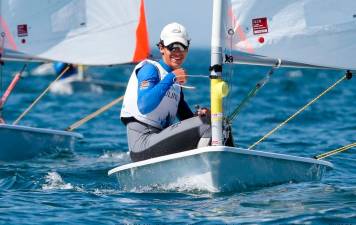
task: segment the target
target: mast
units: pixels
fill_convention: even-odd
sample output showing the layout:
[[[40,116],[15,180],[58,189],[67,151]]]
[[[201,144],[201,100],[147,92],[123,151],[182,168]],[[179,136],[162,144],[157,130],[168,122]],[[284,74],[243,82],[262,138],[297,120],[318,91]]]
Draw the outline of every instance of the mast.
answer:
[[[84,80],[84,69],[85,71],[84,65],[78,65],[78,76],[80,80]]]
[[[222,41],[223,33],[222,20],[224,4],[224,0],[213,0],[212,32],[211,47],[211,65],[210,70],[211,90],[211,115],[212,137],[212,145],[214,146],[223,145],[223,139],[224,141],[223,132],[223,109],[222,104],[223,98],[228,94],[228,88],[226,84],[222,79]]]

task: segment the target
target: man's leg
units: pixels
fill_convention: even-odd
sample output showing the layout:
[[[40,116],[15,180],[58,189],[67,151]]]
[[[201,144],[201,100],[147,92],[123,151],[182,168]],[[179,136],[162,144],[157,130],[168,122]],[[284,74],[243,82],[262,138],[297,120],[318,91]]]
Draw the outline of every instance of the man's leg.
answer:
[[[128,130],[128,139],[131,159],[134,161],[138,161],[160,156],[176,153],[197,148],[199,140],[206,134],[210,132],[210,125],[205,121],[199,117],[193,117],[170,126],[158,133],[142,124],[137,122],[129,123],[127,128]]]

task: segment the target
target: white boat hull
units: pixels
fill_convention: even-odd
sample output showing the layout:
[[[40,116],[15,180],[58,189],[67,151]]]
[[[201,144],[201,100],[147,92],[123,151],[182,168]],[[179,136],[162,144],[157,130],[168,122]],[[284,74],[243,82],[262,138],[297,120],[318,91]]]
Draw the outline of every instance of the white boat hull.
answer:
[[[101,93],[104,91],[112,91],[121,90],[126,87],[126,83],[112,82],[104,80],[98,80],[87,77],[83,79],[83,78],[77,75],[72,75],[70,77],[58,80],[51,85],[50,90],[52,93],[61,94],[72,94],[76,92],[90,92]]]
[[[77,133],[71,132],[47,129],[5,124],[0,124],[0,161],[9,161],[29,159],[34,157],[40,154],[53,152],[54,151],[63,150],[74,151],[75,138],[82,138],[82,135]]]
[[[55,72],[54,68],[53,63],[44,63],[40,65],[35,68],[31,71],[31,75],[38,76],[46,76],[55,74]]]
[[[291,182],[316,181],[320,180],[327,169],[334,168],[331,163],[324,161],[287,155],[221,146],[210,146],[193,150],[160,157],[116,167],[108,172],[109,175],[115,174],[118,180],[119,188],[125,191],[159,189],[200,190],[212,192],[239,191],[245,190],[251,188],[262,187]]]

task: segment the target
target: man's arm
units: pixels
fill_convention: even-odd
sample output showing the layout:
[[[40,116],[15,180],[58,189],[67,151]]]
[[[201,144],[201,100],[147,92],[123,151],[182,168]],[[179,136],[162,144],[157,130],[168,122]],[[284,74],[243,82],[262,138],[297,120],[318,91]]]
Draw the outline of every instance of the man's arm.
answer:
[[[149,113],[155,109],[159,104],[171,86],[173,85],[175,76],[173,73],[168,73],[161,81],[158,74],[158,70],[153,64],[147,63],[139,70],[137,74],[138,84],[138,103],[137,101],[139,111],[143,114]]]

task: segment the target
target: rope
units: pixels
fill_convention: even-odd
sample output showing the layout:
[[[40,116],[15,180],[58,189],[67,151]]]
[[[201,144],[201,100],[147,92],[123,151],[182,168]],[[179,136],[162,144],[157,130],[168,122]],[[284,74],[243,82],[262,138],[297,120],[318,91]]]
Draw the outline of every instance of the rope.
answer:
[[[32,108],[47,92],[53,83],[57,81],[59,79],[67,72],[70,67],[71,66],[67,66],[57,78],[52,82],[50,84],[42,93],[26,110],[13,122],[13,125],[19,124],[18,123]]]
[[[304,110],[311,105],[316,101],[322,96],[331,90],[342,81],[346,79],[347,79],[347,75],[344,75],[343,77],[336,82],[331,86],[324,91],[311,101],[303,107],[300,109],[286,120],[269,132],[259,140],[252,145],[248,148],[249,150],[251,149],[258,144],[274,133],[277,130],[283,126],[295,117]]]
[[[124,96],[121,96],[104,106],[92,113],[78,121],[74,123],[64,130],[68,131],[72,131],[85,123],[90,120],[97,116],[103,112],[104,112],[121,101],[123,100]],[[184,76],[199,78],[209,78],[208,76],[204,75],[186,75]],[[180,85],[178,84],[174,84],[185,88],[195,88],[195,87]],[[175,79],[174,80],[175,82]]]
[[[2,96],[3,90],[3,64],[4,64],[1,58],[2,58],[2,55],[4,51],[5,35],[5,33],[1,33],[0,36],[1,36],[0,53],[0,93]]]
[[[226,75],[226,80],[228,84],[229,91],[230,92],[228,93],[233,93],[234,87],[232,84],[232,79],[234,75],[235,70],[234,70],[232,62],[233,62],[233,58],[232,54],[233,50],[233,38],[235,33],[233,29],[230,28],[228,31],[229,36],[228,41],[229,39],[229,44],[227,48],[224,50],[229,54],[225,54],[225,65],[227,65],[227,72],[223,73],[223,75]],[[233,95],[229,94],[227,98],[223,102],[223,108],[227,113],[231,114],[232,106],[232,96]],[[231,125],[225,118],[224,121],[224,127],[228,127]]]
[[[189,89],[196,89],[196,87],[194,86],[183,85],[176,83],[173,84],[182,88]]]
[[[3,67],[1,59],[1,48],[0,51],[0,93],[2,96],[3,92]],[[2,113],[3,115],[2,111],[3,109],[2,104],[4,103],[0,102],[1,106],[0,107],[0,123],[5,123],[5,122],[2,118]]]
[[[22,74],[27,66],[27,64],[25,64],[21,70],[16,74],[11,82],[8,87],[4,94],[2,96],[0,100],[0,109],[2,109],[4,105],[12,91],[15,87],[18,82],[22,77]]]
[[[92,113],[78,121],[74,123],[64,130],[68,131],[72,131],[80,126],[86,122],[92,119],[103,112],[107,110],[113,106],[121,101],[124,97],[125,96],[121,96],[119,97],[108,104],[104,106]]]
[[[176,78],[179,77],[185,76],[186,77],[202,78],[209,78],[209,76],[203,75],[179,75],[181,76],[177,76],[173,78],[174,85],[184,88],[189,89],[196,89],[196,87],[194,86],[182,85],[178,83],[176,83]]]
[[[3,68],[4,62],[2,60],[2,55],[4,51],[5,35],[5,33],[3,32],[0,34],[1,38],[0,55],[0,93],[2,96],[3,92]],[[0,123],[5,123],[5,122],[2,117],[2,105],[0,107]],[[2,102],[0,103],[2,104]]]
[[[314,158],[319,160],[330,156],[341,152],[345,151],[354,147],[356,147],[356,142],[351,144],[350,144],[339,148],[325,153],[319,155],[314,157]]]
[[[2,96],[3,92],[3,67],[1,63],[1,56],[0,59],[0,93]]]
[[[258,82],[252,90],[251,89],[247,95],[235,109],[227,118],[228,123],[232,123],[230,122],[235,119],[245,105],[250,101],[252,97],[254,97],[261,88],[269,81],[275,70],[279,68],[281,64],[281,59],[278,59],[277,63],[272,67],[264,78]]]

